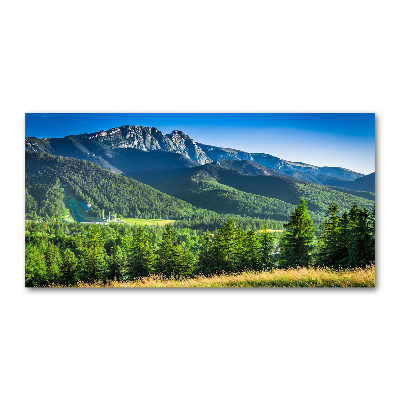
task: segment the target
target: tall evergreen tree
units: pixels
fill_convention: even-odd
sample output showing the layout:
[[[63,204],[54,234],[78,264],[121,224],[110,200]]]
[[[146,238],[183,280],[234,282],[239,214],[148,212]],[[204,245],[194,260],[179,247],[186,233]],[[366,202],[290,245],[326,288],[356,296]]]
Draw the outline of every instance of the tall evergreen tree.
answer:
[[[122,271],[124,260],[124,256],[122,248],[117,244],[115,240],[114,239],[113,245],[111,248],[111,254],[109,258],[108,275],[108,279],[112,280],[117,279],[115,280],[120,280],[122,277]]]
[[[213,248],[214,256],[213,256],[216,272],[221,272],[223,271],[227,273],[236,271],[239,262],[241,262],[241,256],[244,246],[241,228],[236,227],[232,219],[230,218],[216,233],[214,237],[214,244]]]
[[[348,243],[349,263],[349,267],[358,268],[363,268],[374,262],[374,251],[375,245],[373,237],[372,227],[370,221],[370,215],[367,209],[359,209],[357,204],[355,204],[350,211],[349,215],[348,230]]]
[[[271,253],[273,250],[273,238],[267,226],[265,226],[261,234],[261,263],[264,269],[270,269],[274,267],[274,264],[271,258]]]
[[[302,197],[299,204],[290,218],[289,222],[285,225],[286,231],[283,236],[280,244],[281,250],[279,260],[280,266],[285,268],[292,267],[309,267],[312,263],[312,255],[314,248],[315,235],[314,234],[313,222],[307,212],[307,205],[303,197]]]
[[[215,268],[215,264],[213,256],[213,243],[211,239],[209,231],[207,231],[203,236],[201,240],[201,245],[199,253],[198,267],[196,272],[206,275],[210,275],[216,272]]]
[[[130,279],[147,276],[154,271],[155,255],[155,251],[153,246],[148,237],[145,235],[143,227],[140,227],[137,232],[133,237],[130,252],[128,259],[127,272]]]
[[[46,284],[46,264],[41,252],[38,246],[34,244],[27,244],[25,248],[25,287],[40,286]]]
[[[25,217],[28,219],[32,219],[34,220],[38,218],[37,214],[38,210],[38,206],[36,201],[35,201],[34,197],[29,194],[28,189],[25,189]]]
[[[49,241],[47,245],[47,248],[45,252],[46,274],[47,279],[49,283],[57,283],[59,279],[60,275],[60,270],[62,263],[61,256],[58,247]]]
[[[175,234],[171,227],[167,225],[163,233],[162,238],[162,242],[157,252],[157,259],[156,268],[156,272],[162,274],[167,277],[178,277],[185,274],[186,270],[183,258],[182,250],[179,245]]]
[[[245,234],[244,241],[245,246],[244,247],[242,268],[238,269],[241,270],[248,269],[256,271],[261,269],[263,265],[262,262],[262,256],[261,247],[259,239],[254,231],[250,230]]]
[[[376,244],[375,239],[375,203],[372,212],[370,212],[369,224],[370,228],[371,240],[371,261],[374,265],[375,263],[375,248]]]
[[[67,247],[63,253],[63,257],[61,269],[61,281],[64,285],[68,285],[70,284],[72,285],[76,283],[75,276],[78,261],[75,255],[71,249],[68,248]]]
[[[339,207],[334,202],[328,209],[325,221],[321,224],[320,233],[318,239],[318,244],[317,265],[335,268],[346,267],[348,256],[348,245],[346,236],[347,234],[347,215],[344,220],[340,215]]]
[[[80,259],[80,265],[79,278],[85,282],[94,282],[98,280],[105,280],[107,276],[107,271],[105,258],[106,254],[104,246],[104,240],[99,226],[96,225],[90,228],[89,232],[83,237],[79,247]]]

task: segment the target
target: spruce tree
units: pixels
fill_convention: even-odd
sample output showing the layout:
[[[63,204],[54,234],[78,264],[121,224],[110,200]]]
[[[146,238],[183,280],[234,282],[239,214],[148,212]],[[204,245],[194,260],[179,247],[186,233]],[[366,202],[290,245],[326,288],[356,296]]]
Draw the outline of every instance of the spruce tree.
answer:
[[[28,287],[40,286],[46,284],[46,264],[41,252],[38,246],[34,244],[27,244],[25,248],[25,286]]]
[[[75,274],[77,266],[77,259],[74,254],[72,250],[68,248],[66,248],[63,254],[63,259],[61,269],[61,280],[64,285],[72,285],[76,283],[75,278]]]
[[[374,261],[374,254],[375,244],[373,238],[373,230],[370,221],[370,215],[367,209],[359,209],[357,204],[355,204],[350,211],[349,215],[348,230],[348,251],[349,255],[348,266],[354,268],[364,268],[368,265],[371,265]]]
[[[374,207],[371,213],[370,214],[369,222],[371,238],[371,263],[375,264],[375,244],[376,246],[375,239],[375,205],[374,203]]]
[[[201,241],[201,245],[199,253],[198,267],[196,272],[206,275],[210,275],[216,272],[215,265],[213,255],[213,243],[210,237],[209,231],[208,230],[203,236]]]
[[[177,241],[176,235],[172,229],[168,224],[163,233],[162,238],[162,242],[157,252],[157,256],[156,271],[166,277],[172,277],[176,278],[184,274],[186,269],[184,263],[182,251]]]
[[[89,228],[89,232],[79,241],[80,243],[78,250],[80,254],[80,264],[79,279],[85,282],[94,282],[100,280],[106,280],[107,276],[107,267],[105,258],[106,254],[104,246],[104,241],[100,228],[96,225]]]
[[[271,253],[273,250],[273,238],[267,226],[265,226],[261,234],[261,240],[260,238],[261,244],[261,263],[263,268],[266,269],[270,269],[274,267],[274,264],[271,258]]]
[[[124,256],[123,251],[119,245],[118,245],[115,240],[111,248],[111,252],[109,260],[108,273],[108,279],[112,280],[117,279],[115,280],[120,280],[122,277],[122,271],[124,259]]]
[[[286,231],[283,236],[280,244],[281,250],[279,260],[279,265],[284,268],[293,267],[309,267],[312,263],[312,255],[314,248],[314,243],[315,239],[314,232],[313,223],[307,211],[307,205],[303,197],[302,197],[299,204],[290,218],[289,222],[285,226]]]
[[[261,247],[259,239],[254,231],[250,230],[245,234],[244,243],[245,244],[243,254],[243,259],[242,268],[238,269],[238,271],[248,269],[255,271],[259,270],[263,267],[262,260],[262,254]]]
[[[215,272],[226,272],[228,273],[236,271],[238,264],[242,262],[243,240],[241,229],[236,227],[232,219],[230,218],[216,233],[214,237],[213,256],[215,267]]]
[[[58,283],[60,275],[60,269],[62,262],[61,256],[58,247],[49,241],[45,252],[46,274],[46,276],[48,283]]]
[[[133,237],[129,255],[127,268],[128,276],[131,279],[147,276],[154,271],[155,254],[155,250],[148,237],[145,235],[143,227],[140,227],[137,232]]]
[[[318,238],[318,244],[317,265],[335,268],[345,267],[347,263],[348,253],[347,242],[346,238],[347,232],[347,215],[343,220],[340,214],[339,207],[334,203],[327,209],[327,215],[321,226],[321,231]]]

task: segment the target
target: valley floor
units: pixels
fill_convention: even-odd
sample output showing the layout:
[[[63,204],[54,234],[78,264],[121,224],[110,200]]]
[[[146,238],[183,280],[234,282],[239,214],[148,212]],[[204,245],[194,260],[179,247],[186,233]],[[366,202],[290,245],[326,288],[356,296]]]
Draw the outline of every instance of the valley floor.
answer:
[[[132,281],[119,282],[117,281],[110,281],[106,283],[99,282],[94,284],[80,283],[75,287],[101,287],[116,288],[145,287],[232,287],[375,287],[375,267],[364,269],[337,271],[328,269],[303,268],[285,270],[279,269],[273,271],[251,272],[252,271],[235,274],[227,274],[210,277],[201,276],[188,279],[164,279],[159,276],[153,276]]]

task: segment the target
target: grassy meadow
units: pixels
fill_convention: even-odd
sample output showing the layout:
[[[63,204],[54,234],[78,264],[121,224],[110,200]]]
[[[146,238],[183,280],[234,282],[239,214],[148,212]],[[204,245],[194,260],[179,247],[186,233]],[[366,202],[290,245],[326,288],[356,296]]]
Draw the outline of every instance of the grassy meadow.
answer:
[[[125,282],[113,281],[93,283],[78,283],[77,287],[87,288],[88,287],[94,288],[105,287],[111,288],[122,287],[130,288],[137,287],[204,287],[375,287],[375,267],[371,267],[366,269],[361,269],[337,271],[326,268],[322,269],[307,268],[291,269],[286,270],[282,269],[278,269],[270,271],[255,272],[251,271],[235,274],[226,274],[209,277],[199,276],[194,278],[182,279],[163,279],[162,276],[153,276]]]
[[[163,226],[170,224],[170,225],[174,224],[176,220],[158,219],[150,219],[130,218],[122,218],[121,221],[133,225],[146,225],[150,226],[154,225]]]

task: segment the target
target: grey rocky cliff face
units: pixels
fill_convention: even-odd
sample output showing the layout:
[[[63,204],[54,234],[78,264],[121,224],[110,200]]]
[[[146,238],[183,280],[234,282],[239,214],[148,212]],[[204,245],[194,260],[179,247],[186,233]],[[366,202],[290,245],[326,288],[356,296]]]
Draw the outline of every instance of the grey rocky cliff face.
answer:
[[[148,127],[126,125],[121,127],[95,133],[88,135],[88,138],[107,145],[114,149],[121,148],[132,148],[147,151],[159,150],[181,154],[188,158],[201,164],[211,162],[211,160],[189,136],[180,131],[176,130],[169,134],[165,135],[157,129]]]

